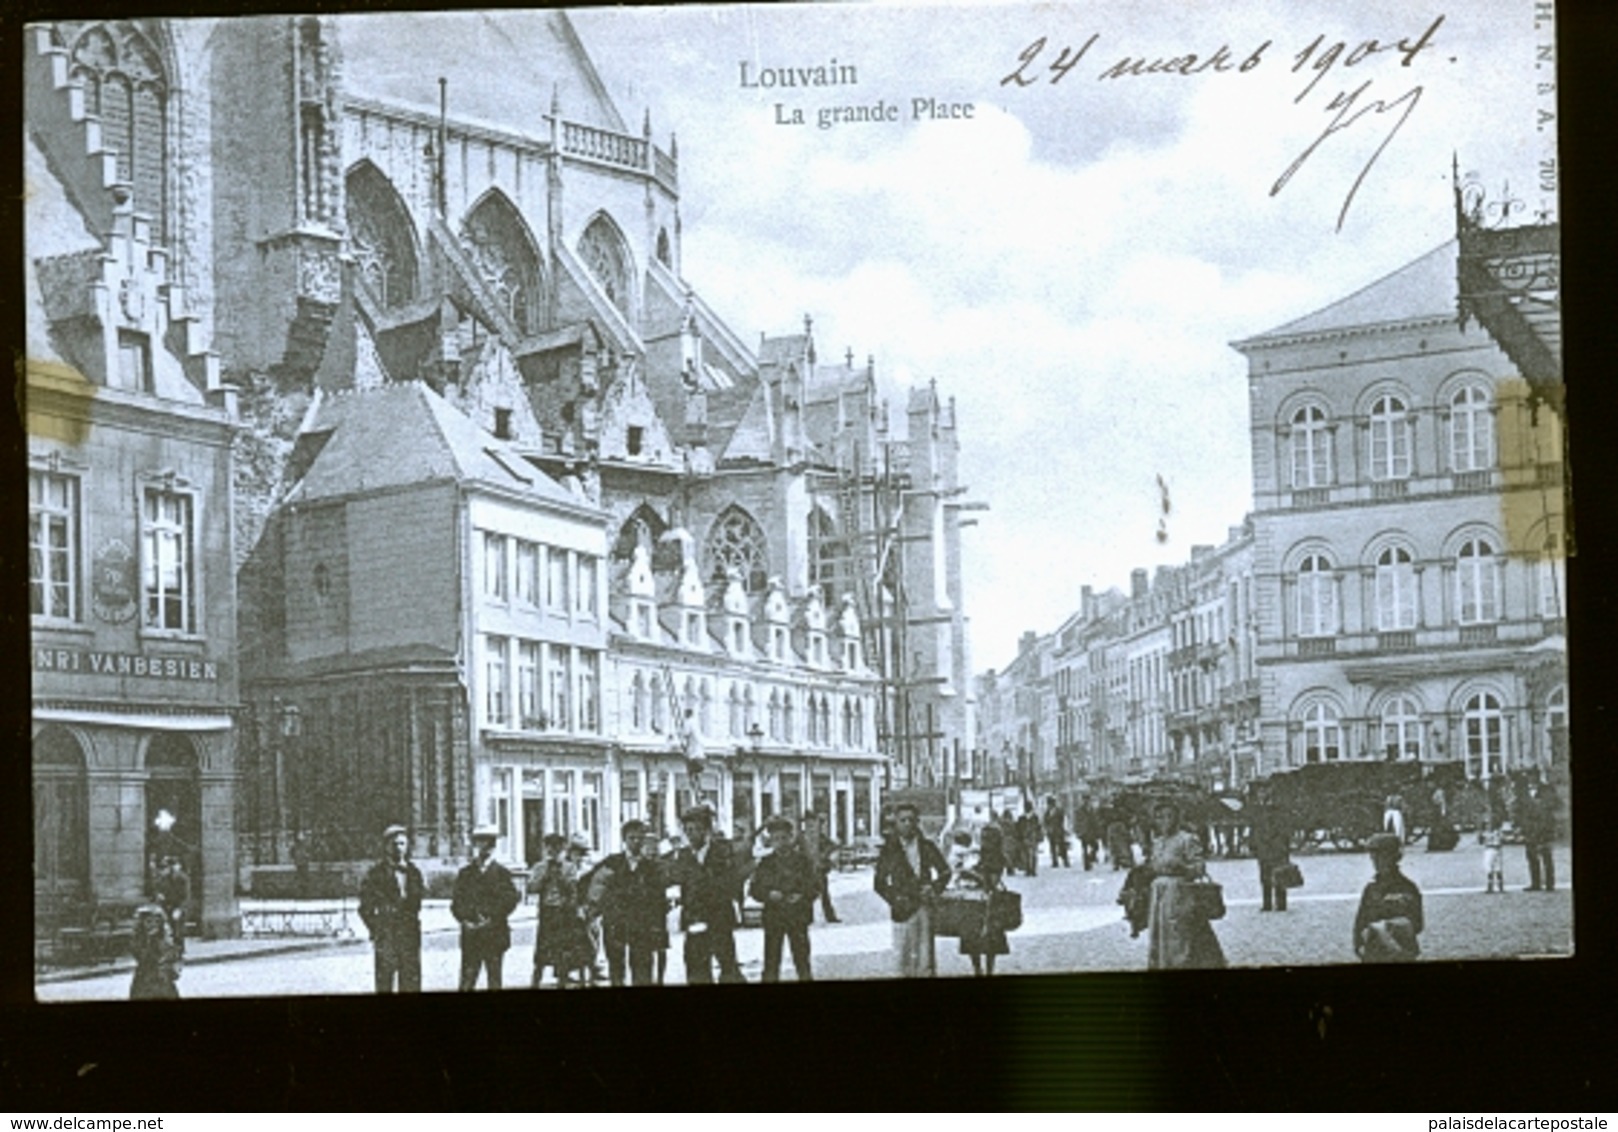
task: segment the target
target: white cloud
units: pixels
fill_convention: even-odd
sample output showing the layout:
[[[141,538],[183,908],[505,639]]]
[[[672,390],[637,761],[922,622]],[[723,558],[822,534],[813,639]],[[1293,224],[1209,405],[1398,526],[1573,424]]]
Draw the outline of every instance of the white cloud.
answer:
[[[1245,363],[1227,344],[1319,308],[1424,253],[1451,236],[1450,155],[1529,196],[1540,141],[1533,133],[1531,44],[1493,12],[1450,11],[1432,49],[1408,69],[1388,54],[1326,76],[1301,103],[1294,100],[1310,76],[1291,72],[1292,55],[1318,34],[1389,41],[1419,34],[1433,16],[1381,5],[1350,13],[1334,3],[1189,10],[1183,4],[1079,7],[1002,5],[991,18],[910,8],[748,9],[664,17],[657,35],[701,26],[704,50],[669,59],[644,39],[599,43],[589,32],[632,27],[637,14],[600,10],[577,18],[605,73],[641,75],[656,120],[680,131],[686,274],[745,337],[790,331],[810,311],[824,354],[874,353],[882,380],[935,378],[959,402],[962,477],[992,508],[966,536],[967,587],[977,665],[1003,665],[1023,629],[1050,630],[1074,609],[1080,584],[1127,585],[1130,568],[1185,560],[1193,543],[1220,541],[1251,505]],[[931,91],[976,102],[972,121],[820,128],[774,126],[772,105],[902,98]],[[1334,231],[1343,198],[1393,123],[1373,114],[1323,142],[1280,194],[1270,195],[1275,179],[1330,124],[1329,99],[1369,78],[1364,98],[1391,98],[1421,85],[1420,103],[1365,176],[1341,233]],[[827,95],[754,97],[735,88],[734,59],[814,60],[858,57],[863,84]],[[1064,27],[1100,30],[1096,66],[1051,88],[1003,88],[997,80],[1035,34],[1065,35]],[[1209,52],[1225,41],[1239,57],[1265,37],[1275,42],[1251,75],[1154,76],[1100,83],[1093,74],[1121,54]],[[1167,543],[1158,542],[1158,474],[1172,492]]]

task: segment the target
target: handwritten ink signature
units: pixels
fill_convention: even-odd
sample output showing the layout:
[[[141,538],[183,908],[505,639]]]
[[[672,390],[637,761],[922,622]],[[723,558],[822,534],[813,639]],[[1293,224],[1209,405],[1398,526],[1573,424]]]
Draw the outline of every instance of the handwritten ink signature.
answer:
[[[1296,158],[1271,187],[1269,196],[1274,197],[1286,186],[1293,176],[1328,138],[1351,127],[1368,114],[1382,115],[1391,113],[1403,106],[1403,111],[1362,168],[1345,197],[1337,219],[1336,230],[1342,231],[1348,210],[1367,175],[1419,103],[1424,87],[1416,86],[1394,100],[1370,99],[1356,108],[1359,98],[1373,83],[1368,79],[1354,90],[1337,94],[1326,107],[1327,112],[1337,111],[1335,116],[1322,133]]]

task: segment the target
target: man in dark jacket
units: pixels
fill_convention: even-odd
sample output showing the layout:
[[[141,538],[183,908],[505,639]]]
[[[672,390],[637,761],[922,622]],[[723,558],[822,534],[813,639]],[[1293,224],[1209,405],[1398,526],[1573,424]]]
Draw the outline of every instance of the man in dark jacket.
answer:
[[[1075,833],[1080,842],[1083,867],[1088,871],[1094,867],[1098,859],[1103,828],[1094,801],[1087,800],[1075,815]]]
[[[770,839],[771,851],[758,862],[751,879],[749,892],[762,906],[762,924],[764,935],[763,982],[771,983],[779,981],[784,939],[790,945],[795,971],[799,982],[812,980],[809,929],[813,914],[813,904],[821,882],[817,867],[794,836],[793,824],[788,817],[777,815],[767,821],[765,827]]]
[[[509,871],[491,857],[499,834],[496,826],[488,825],[475,828],[471,838],[475,858],[457,873],[450,911],[461,927],[461,961],[459,988],[462,992],[474,990],[481,970],[487,970],[487,987],[491,990],[502,990],[503,959],[511,941],[508,919],[520,901],[521,896]]]
[[[945,889],[952,873],[941,850],[920,833],[919,810],[909,803],[900,803],[894,810],[894,832],[881,849],[876,868],[874,885],[876,893],[889,905],[893,928],[893,949],[898,959],[898,977],[935,977],[936,959],[930,903]]]
[[[642,986],[654,984],[654,958],[659,947],[665,945],[667,902],[665,873],[661,862],[645,854],[645,823],[631,819],[621,827],[624,851],[609,856],[596,868],[589,890],[589,904],[600,912],[610,983],[614,986],[624,986],[626,964],[631,985]]]
[[[1555,812],[1548,796],[1548,789],[1533,779],[1518,805],[1518,828],[1523,838],[1529,871],[1530,881],[1527,891],[1553,891],[1555,887],[1554,867],[1551,844],[1554,836]]]
[[[671,880],[681,888],[680,927],[685,934],[683,950],[687,981],[692,985],[713,983],[713,965],[718,964],[720,983],[745,983],[737,962],[733,934],[738,922],[736,903],[739,892],[738,873],[730,843],[714,839],[712,813],[705,807],[694,807],[682,815],[682,827],[687,844],[677,852],[672,863]]]
[[[1023,854],[1022,863],[1029,877],[1037,875],[1039,845],[1044,838],[1041,822],[1035,813],[1032,802],[1026,802],[1023,815],[1017,819],[1018,834]]]
[[[374,946],[375,986],[377,993],[394,993],[396,981],[398,992],[419,992],[421,988],[420,946],[421,938],[419,916],[424,890],[424,882],[420,870],[408,859],[409,837],[405,826],[391,825],[383,833],[384,858],[371,867],[362,880],[359,898],[359,915],[369,930]]]
[[[1267,794],[1261,793],[1256,798],[1249,815],[1250,827],[1249,844],[1257,860],[1262,897],[1261,911],[1287,911],[1287,889],[1275,880],[1276,871],[1290,860],[1290,828],[1282,812],[1274,806]]]
[[[1070,867],[1067,824],[1065,811],[1054,796],[1047,798],[1045,811],[1042,820],[1051,855],[1052,867]]]

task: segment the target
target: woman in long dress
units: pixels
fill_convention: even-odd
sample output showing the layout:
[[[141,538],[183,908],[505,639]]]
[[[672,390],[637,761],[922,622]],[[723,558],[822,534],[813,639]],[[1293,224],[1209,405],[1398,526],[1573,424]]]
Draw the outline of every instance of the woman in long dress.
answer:
[[[1148,928],[1149,944],[1148,969],[1219,968],[1226,966],[1225,957],[1210,922],[1190,891],[1193,880],[1205,875],[1205,852],[1199,837],[1182,829],[1178,806],[1165,800],[1156,806],[1153,813],[1155,830],[1148,865],[1152,874]]]
[[[553,968],[559,988],[567,988],[574,983],[576,971],[594,961],[582,909],[581,871],[577,863],[564,859],[565,838],[552,832],[543,838],[545,858],[535,867],[529,878],[529,891],[537,896],[538,904],[532,987],[539,989],[546,967]]]
[[[993,976],[997,956],[1009,954],[1009,945],[1006,932],[993,926],[987,919],[988,895],[1001,886],[1006,864],[1003,837],[999,829],[992,823],[985,826],[980,833],[980,848],[976,862],[962,869],[960,875],[963,887],[976,888],[984,893],[985,918],[974,928],[960,936],[960,953],[970,958],[975,976]]]

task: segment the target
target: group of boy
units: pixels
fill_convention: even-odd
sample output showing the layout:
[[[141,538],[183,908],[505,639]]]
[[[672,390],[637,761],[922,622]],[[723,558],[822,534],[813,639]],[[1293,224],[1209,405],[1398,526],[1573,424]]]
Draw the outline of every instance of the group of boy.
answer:
[[[645,822],[630,819],[621,828],[622,848],[591,868],[563,859],[574,847],[554,833],[545,839],[545,854],[528,885],[539,897],[534,986],[547,967],[555,967],[559,984],[569,986],[577,970],[593,970],[597,949],[605,953],[607,978],[613,986],[661,984],[669,945],[668,912],[677,903],[687,983],[743,983],[734,940],[744,894],[760,904],[764,947],[763,982],[778,981],[784,952],[789,950],[800,982],[813,979],[809,929],[817,899],[828,922],[838,922],[827,882],[836,845],[822,833],[817,815],[804,815],[801,838],[791,818],[779,814],[768,819],[752,847],[718,836],[711,809],[698,805],[681,815],[682,845],[661,857]],[[366,873],[360,888],[359,913],[373,940],[374,983],[377,994],[421,990],[421,906],[426,887],[421,871],[410,859],[410,837],[404,826],[391,825],[383,833],[384,856]],[[500,834],[495,826],[480,826],[471,833],[472,858],[457,874],[449,911],[460,926],[461,961],[459,990],[474,990],[481,977],[489,989],[502,988],[504,956],[511,946],[510,917],[523,899],[517,878],[493,856]]]

